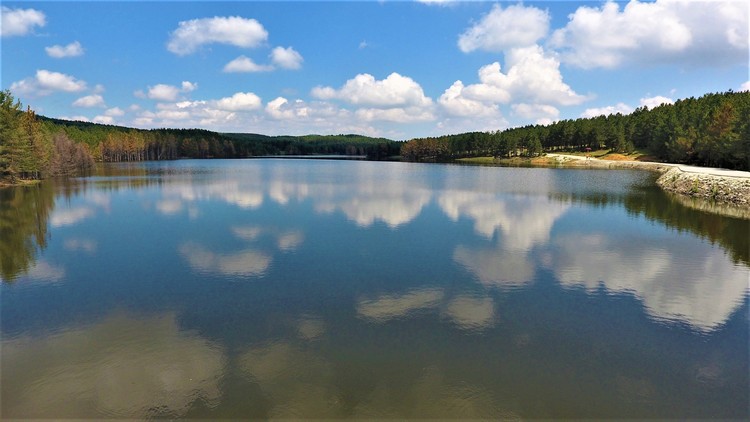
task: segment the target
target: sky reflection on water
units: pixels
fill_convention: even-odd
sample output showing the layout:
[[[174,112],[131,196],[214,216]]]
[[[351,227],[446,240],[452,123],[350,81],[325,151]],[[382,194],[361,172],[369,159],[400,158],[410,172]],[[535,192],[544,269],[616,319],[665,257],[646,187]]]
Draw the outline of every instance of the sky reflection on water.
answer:
[[[55,196],[46,223],[50,225],[46,246],[21,250],[18,269],[2,282],[2,413],[4,417],[224,417],[287,418],[291,417],[592,418],[743,418],[748,408],[748,264],[731,237],[708,237],[750,229],[749,220],[715,219],[693,211],[681,231],[666,216],[650,217],[642,209],[677,206],[651,185],[652,174],[624,171],[594,172],[546,169],[517,169],[340,161],[240,160],[236,161],[185,161],[109,166],[103,175],[42,191]]]

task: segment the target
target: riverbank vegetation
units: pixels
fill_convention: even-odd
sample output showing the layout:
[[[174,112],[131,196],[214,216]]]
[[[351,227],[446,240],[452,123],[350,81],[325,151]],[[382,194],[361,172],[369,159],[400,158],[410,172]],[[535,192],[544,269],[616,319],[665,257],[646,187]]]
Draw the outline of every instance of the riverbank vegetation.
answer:
[[[734,92],[730,91],[677,101],[673,104],[663,104],[652,109],[641,107],[627,115],[618,114],[571,120],[562,120],[549,125],[533,125],[493,132],[476,132],[410,140],[402,148],[402,157],[412,161],[446,161],[470,157],[533,157],[549,152],[610,150],[617,153],[628,154],[637,149],[647,151],[650,156],[659,161],[750,171],[750,92]]]
[[[156,160],[171,160],[181,158],[242,158],[258,156],[289,155],[349,155],[364,156],[370,159],[385,159],[399,154],[401,143],[387,139],[355,135],[270,136],[241,133],[220,133],[199,129],[157,129],[147,130],[85,122],[54,119],[36,115],[29,107],[24,110],[20,101],[15,100],[10,91],[2,91],[0,95],[0,185],[17,184],[49,177],[68,176],[86,172],[96,162],[122,162]]]
[[[20,181],[35,180],[50,176],[66,176],[85,172],[93,166],[94,161],[90,151],[86,146],[72,141],[64,132],[43,124],[34,111],[28,108],[24,111],[21,103],[15,100],[9,91],[1,91],[0,96],[0,184],[16,184]]]
[[[181,158],[244,158],[258,156],[281,155],[315,155],[326,154],[367,156],[372,159],[380,159],[399,154],[401,144],[388,139],[354,135],[269,136],[249,133],[221,133],[200,129],[154,129],[148,130],[76,121],[42,118],[46,124],[63,131],[68,137],[87,146],[97,161],[110,162],[169,160]]]

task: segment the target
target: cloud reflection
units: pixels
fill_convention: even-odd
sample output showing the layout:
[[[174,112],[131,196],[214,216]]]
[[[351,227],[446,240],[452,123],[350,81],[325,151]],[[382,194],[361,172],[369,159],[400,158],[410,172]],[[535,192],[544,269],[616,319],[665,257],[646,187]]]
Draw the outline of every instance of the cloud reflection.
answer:
[[[469,330],[480,330],[494,325],[496,321],[495,306],[494,301],[488,297],[458,296],[450,301],[445,310],[445,314],[451,318],[456,324],[462,328]]]
[[[719,248],[705,245],[701,248],[680,248],[682,256],[677,260],[668,244],[661,247],[646,247],[629,239],[616,239],[600,233],[567,235],[555,240],[555,247],[547,262],[564,286],[578,286],[593,290],[603,286],[612,292],[630,292],[642,299],[648,313],[659,319],[683,321],[698,329],[709,331],[722,324],[741,304],[748,290],[749,272],[740,265],[732,265],[724,252]]]
[[[85,238],[72,238],[65,240],[63,245],[64,249],[70,251],[83,251],[92,254],[96,252],[98,245],[96,240]]]
[[[393,319],[405,318],[429,310],[442,310],[442,315],[450,319],[460,328],[468,330],[480,330],[494,325],[496,319],[494,301],[489,297],[481,297],[465,295],[459,295],[451,299],[445,304],[445,293],[443,289],[435,288],[423,288],[413,290],[403,294],[382,295],[372,299],[362,299],[357,304],[357,312],[360,317],[379,323],[383,323]]]
[[[475,221],[474,229],[477,233],[491,239],[496,231],[500,231],[503,235],[502,241],[504,249],[512,249],[527,251],[535,245],[548,243],[551,229],[555,221],[561,217],[569,208],[569,204],[554,201],[546,197],[538,196],[500,196],[490,193],[481,193],[465,191],[446,191],[439,197],[438,202],[445,213],[456,222],[461,217],[469,218]]]
[[[70,208],[57,208],[54,210],[50,219],[50,225],[55,228],[60,227],[74,225],[85,219],[94,215],[94,210],[89,207],[74,207]]]
[[[46,282],[56,282],[64,278],[65,274],[65,269],[61,266],[52,264],[44,260],[39,260],[31,266],[26,275],[31,281]]]
[[[369,319],[379,322],[384,322],[391,319],[404,317],[413,312],[433,308],[439,306],[444,296],[442,289],[431,288],[415,289],[403,295],[384,295],[372,300],[365,299],[360,300],[357,306],[357,311],[360,316]]]
[[[188,242],[179,247],[179,251],[187,260],[189,264],[193,269],[203,273],[216,273],[228,276],[235,276],[256,277],[264,275],[272,260],[271,256],[263,252],[251,249],[247,249],[234,253],[222,254],[213,252],[196,243]]]
[[[481,283],[489,287],[520,287],[530,282],[534,275],[535,268],[525,252],[512,251],[490,248],[485,249],[477,248],[470,248],[460,245],[454,251],[453,259],[475,275]]]
[[[39,337],[27,337],[2,341],[3,395],[2,408],[3,418],[144,418],[158,416],[178,417],[185,414],[194,402],[200,400],[211,406],[217,405],[221,395],[219,381],[223,374],[225,360],[222,352],[217,346],[194,334],[180,330],[174,315],[140,318],[117,314],[90,326],[72,328],[62,333]]]

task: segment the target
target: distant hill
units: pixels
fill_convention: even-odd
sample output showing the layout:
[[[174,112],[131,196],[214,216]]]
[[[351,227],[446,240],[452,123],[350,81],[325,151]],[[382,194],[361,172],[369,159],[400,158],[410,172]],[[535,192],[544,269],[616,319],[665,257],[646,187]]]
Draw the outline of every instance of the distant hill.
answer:
[[[376,138],[353,134],[330,135],[274,136],[251,133],[222,133],[199,129],[139,129],[87,122],[65,120],[38,116],[49,132],[62,131],[75,142],[85,144],[97,160],[108,162],[170,159],[183,158],[241,158],[257,156],[282,155],[359,155],[374,159],[382,159],[399,154],[401,143],[385,138]]]

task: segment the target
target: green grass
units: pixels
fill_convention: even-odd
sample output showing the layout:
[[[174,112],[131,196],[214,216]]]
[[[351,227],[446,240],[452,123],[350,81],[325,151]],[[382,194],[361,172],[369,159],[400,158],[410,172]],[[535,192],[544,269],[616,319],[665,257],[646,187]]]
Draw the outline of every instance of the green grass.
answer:
[[[493,157],[468,157],[466,158],[460,158],[455,161],[466,163],[479,164],[495,164],[499,162],[498,160],[497,160]]]

